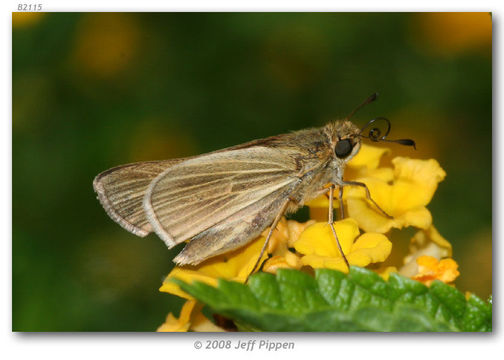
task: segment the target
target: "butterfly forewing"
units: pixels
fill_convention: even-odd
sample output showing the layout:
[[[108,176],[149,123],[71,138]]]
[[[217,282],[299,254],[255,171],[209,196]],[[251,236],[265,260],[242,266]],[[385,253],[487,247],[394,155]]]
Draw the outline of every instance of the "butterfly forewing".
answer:
[[[171,247],[195,236],[232,217],[247,207],[255,215],[270,204],[276,197],[267,200],[271,194],[288,189],[300,181],[296,174],[296,160],[290,156],[280,153],[278,149],[259,146],[209,154],[188,160],[167,169],[152,182],[145,196],[144,203],[148,218],[157,234]]]

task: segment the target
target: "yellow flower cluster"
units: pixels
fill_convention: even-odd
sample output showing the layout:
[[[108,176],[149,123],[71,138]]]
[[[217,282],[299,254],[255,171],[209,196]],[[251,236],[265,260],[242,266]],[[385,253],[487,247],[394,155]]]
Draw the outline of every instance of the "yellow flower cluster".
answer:
[[[364,189],[357,187],[345,187],[343,198],[348,217],[335,222],[334,226],[343,251],[350,265],[364,267],[369,266],[386,279],[391,272],[398,272],[429,285],[435,279],[451,283],[459,275],[456,262],[447,258],[451,257],[451,246],[434,227],[431,214],[426,207],[431,200],[438,185],[446,175],[436,160],[421,160],[398,157],[391,160],[392,167],[380,167],[381,158],[390,150],[363,144],[359,153],[348,164],[345,174],[345,179],[366,183],[373,198],[392,218],[385,217],[366,197]],[[348,272],[347,267],[334,239],[331,229],[327,223],[328,198],[324,196],[308,203],[311,221],[304,223],[283,219],[273,233],[263,258],[262,271],[274,273],[280,268],[290,268],[310,272],[317,268],[327,268]],[[201,314],[201,308],[192,297],[184,292],[169,279],[176,278],[189,283],[196,280],[215,286],[219,277],[244,283],[253,268],[265,239],[268,229],[260,237],[241,249],[215,257],[197,266],[174,267],[159,290],[188,299],[177,320],[171,313],[158,331],[183,331],[217,327]],[[382,267],[375,265],[386,261],[392,251],[392,243],[386,236],[392,228],[400,229],[413,226],[419,230],[411,240],[409,252],[401,265]],[[334,200],[334,207],[339,207],[339,200]]]
[[[440,280],[447,283],[454,281],[459,275],[458,268],[458,264],[454,260],[450,258],[439,260],[431,256],[420,256],[416,261],[418,265],[419,269],[419,273],[412,278],[417,280],[429,285],[435,280]]]
[[[201,311],[202,305],[195,300],[188,300],[182,307],[179,318],[174,317],[170,312],[165,321],[157,330],[159,332],[185,332],[189,330],[201,332],[221,332],[225,330],[215,325],[204,316]]]

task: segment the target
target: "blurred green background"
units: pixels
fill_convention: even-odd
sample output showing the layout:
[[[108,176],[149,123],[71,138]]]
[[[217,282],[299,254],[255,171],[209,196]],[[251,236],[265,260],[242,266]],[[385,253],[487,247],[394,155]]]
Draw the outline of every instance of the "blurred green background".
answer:
[[[13,13],[13,29],[13,162],[13,331],[155,331],[170,311],[178,313],[182,300],[158,291],[163,278],[171,270],[173,253],[154,234],[142,239],[130,234],[109,219],[98,202],[92,188],[93,176],[110,167],[135,161],[161,159],[192,155],[287,131],[322,125],[328,120],[345,116],[371,93],[380,92],[380,100],[360,110],[353,120],[362,125],[374,116],[387,116],[393,123],[391,138],[410,137],[416,140],[418,151],[394,145],[394,154],[437,159],[448,174],[430,205],[436,227],[453,246],[461,274],[455,285],[462,291],[469,290],[485,298],[491,293],[492,247],[492,84],[491,15],[487,13],[467,14],[332,13]]]

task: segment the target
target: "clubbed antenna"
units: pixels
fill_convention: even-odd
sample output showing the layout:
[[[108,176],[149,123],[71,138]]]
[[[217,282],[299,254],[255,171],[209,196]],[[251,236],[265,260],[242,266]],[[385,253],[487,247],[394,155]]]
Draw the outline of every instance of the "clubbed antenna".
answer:
[[[375,142],[383,141],[386,142],[392,142],[407,146],[413,146],[416,151],[416,145],[413,139],[395,139],[391,140],[386,138],[391,130],[391,123],[387,118],[383,117],[378,117],[369,121],[360,131],[359,136],[367,138]],[[379,120],[387,122],[387,129],[384,135],[381,135],[381,131],[378,127],[374,127],[370,129],[367,136],[362,134],[364,130],[377,121],[381,121]]]
[[[369,96],[366,100],[355,108],[346,118],[346,120],[348,120],[360,109],[364,106],[376,100],[378,96],[378,93],[373,93],[373,94]]]

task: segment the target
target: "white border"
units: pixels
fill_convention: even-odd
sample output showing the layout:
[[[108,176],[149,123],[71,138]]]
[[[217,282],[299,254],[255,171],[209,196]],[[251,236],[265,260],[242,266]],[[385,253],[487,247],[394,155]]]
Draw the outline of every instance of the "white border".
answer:
[[[3,172],[1,178],[2,221],[1,278],[1,344],[2,354],[13,359],[86,359],[90,357],[131,359],[154,358],[178,358],[197,357],[227,359],[264,357],[311,356],[350,359],[361,359],[369,357],[376,359],[442,359],[463,354],[465,358],[491,357],[495,351],[504,347],[500,327],[502,314],[494,300],[494,334],[403,334],[375,334],[363,335],[341,334],[240,334],[214,336],[195,334],[166,335],[162,334],[11,334],[11,200],[12,159],[11,128],[12,115],[11,78],[11,11],[16,11],[18,2],[4,0],[2,7],[1,59],[2,63],[2,107],[3,118],[0,131],[0,141]],[[502,59],[502,46],[500,26],[503,6],[501,1],[467,1],[447,2],[428,0],[412,4],[402,1],[383,0],[379,1],[275,1],[271,0],[241,1],[222,0],[204,1],[151,1],[145,0],[134,3],[123,1],[99,1],[73,2],[61,1],[34,1],[25,3],[42,3],[44,11],[265,11],[492,11],[494,20],[494,141],[494,184],[501,184],[501,160],[504,154],[504,126],[499,125],[500,113],[502,75],[497,59]],[[234,341],[265,338],[278,341],[296,341],[295,354],[287,352],[251,352],[194,350],[193,344],[195,340],[217,339],[223,336]],[[501,233],[499,224],[503,224],[502,199],[503,194],[496,185],[494,189],[494,237],[495,260],[502,259]],[[498,302],[501,285],[499,261],[494,261],[494,299]]]

